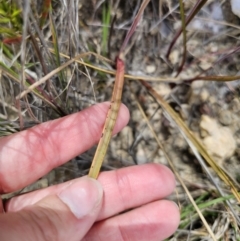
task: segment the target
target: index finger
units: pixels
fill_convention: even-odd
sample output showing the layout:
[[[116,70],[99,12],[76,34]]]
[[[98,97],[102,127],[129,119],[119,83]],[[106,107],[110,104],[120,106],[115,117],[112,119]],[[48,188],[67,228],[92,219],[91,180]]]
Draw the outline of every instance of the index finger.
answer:
[[[83,152],[87,150],[97,142],[100,138],[105,119],[110,103],[101,103],[93,106],[78,113],[52,121],[47,122],[16,134],[0,139],[0,193],[5,193],[14,191],[24,187],[38,179],[56,167],[62,164]],[[117,121],[114,129],[114,133],[118,132],[127,124],[129,117],[129,113],[126,107],[122,105],[120,109]]]

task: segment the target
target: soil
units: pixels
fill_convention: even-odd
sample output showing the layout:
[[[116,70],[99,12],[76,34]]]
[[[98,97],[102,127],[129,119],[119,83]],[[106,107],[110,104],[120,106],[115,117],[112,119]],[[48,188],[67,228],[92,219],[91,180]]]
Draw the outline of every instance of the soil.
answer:
[[[165,99],[184,121],[214,159],[234,180],[237,186],[240,184],[240,124],[239,113],[240,109],[239,88],[239,81],[226,82],[208,81],[203,80],[191,81],[196,75],[207,76],[230,76],[239,75],[240,66],[239,43],[240,32],[239,27],[240,20],[231,10],[230,1],[208,1],[200,12],[191,22],[187,28],[187,52],[185,62],[179,76],[180,82],[172,84],[155,81],[150,82],[151,86]],[[110,170],[127,166],[152,162],[169,165],[162,150],[158,146],[141,113],[137,106],[137,101],[141,104],[165,150],[171,159],[177,171],[195,196],[199,196],[203,190],[216,190],[194,155],[192,150],[176,125],[156,101],[138,81],[126,79],[122,101],[130,110],[131,118],[128,124],[121,133],[113,137],[102,170]],[[172,47],[168,60],[166,54],[173,39],[181,24],[178,1],[151,1],[147,8],[135,34],[127,48],[126,59],[127,73],[133,76],[158,77],[173,79],[178,72],[183,56],[183,40],[181,36]],[[65,44],[60,44],[60,51],[72,56],[77,52],[85,52],[89,50],[99,54],[108,56],[113,62],[117,55],[125,35],[131,24],[140,1],[107,1],[112,3],[111,18],[116,17],[106,53],[102,52],[103,8],[107,3],[90,0],[79,3],[78,13],[80,29],[78,46],[70,47]],[[74,78],[68,91],[69,103],[68,114],[79,111],[95,103],[110,100],[114,77],[88,68],[91,80],[83,74]],[[87,174],[96,146],[87,152],[79,156],[53,171],[34,184],[22,191],[28,191],[66,181]],[[68,40],[67,17],[65,6],[61,3],[53,6],[53,16],[61,21],[65,22],[66,32],[60,34],[59,41],[63,43]],[[107,69],[114,70],[114,63],[105,64],[100,60],[92,56],[88,59],[92,64]],[[178,182],[178,195],[174,194],[169,198],[185,203],[187,198]],[[189,13],[195,1],[186,1],[185,12]],[[178,240],[187,240],[179,232]],[[49,25],[44,30],[47,37],[49,32]],[[217,175],[209,168],[213,176],[219,181]],[[78,70],[86,72],[82,65]],[[47,116],[44,121],[53,117]]]

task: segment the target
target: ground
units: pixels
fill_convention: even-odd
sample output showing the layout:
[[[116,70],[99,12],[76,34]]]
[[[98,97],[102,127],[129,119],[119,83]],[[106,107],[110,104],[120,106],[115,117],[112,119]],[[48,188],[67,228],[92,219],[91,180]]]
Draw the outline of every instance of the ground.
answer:
[[[230,77],[239,75],[239,27],[240,19],[232,11],[230,1],[208,1],[191,21],[187,27],[186,57],[182,68],[181,64],[184,57],[184,43],[182,35],[173,42],[177,32],[181,27],[181,19],[178,1],[158,1],[152,0],[146,9],[134,36],[127,45],[125,62],[127,74],[140,78],[126,78],[122,102],[130,109],[131,117],[128,127],[112,139],[103,167],[106,170],[150,162],[161,163],[169,166],[164,151],[168,154],[175,168],[199,205],[215,200],[215,205],[204,207],[202,211],[218,239],[237,240],[236,227],[230,212],[226,212],[223,202],[218,202],[218,190],[195,154],[195,150],[189,146],[189,138],[185,138],[180,127],[156,99],[150,94],[138,79],[145,79],[155,89],[180,117],[197,140],[204,146],[206,150],[234,181],[237,188],[239,188],[240,176],[239,162],[240,132],[239,116],[240,106],[238,78],[231,82],[216,81],[217,78],[204,78],[208,76],[226,76],[226,80]],[[98,56],[83,58],[86,62],[104,69],[114,71],[114,62],[127,31],[130,27],[141,1],[91,1],[69,3],[62,1],[52,1],[52,17],[57,37],[58,47],[58,52],[54,45],[53,26],[48,18],[41,31],[44,42],[39,35],[37,42],[45,58],[49,60],[49,52],[45,48],[55,48],[55,57],[57,52],[73,57],[77,54],[90,51],[108,58],[113,62],[105,62]],[[110,100],[114,81],[114,75],[75,64],[71,64],[64,71],[62,80],[60,74],[54,77],[53,85],[60,98],[55,98],[65,115],[79,111],[95,103]],[[30,187],[23,191],[27,191],[51,185],[87,174],[95,149],[94,148],[53,171]],[[185,193],[178,181],[176,193],[169,197],[183,206],[182,213],[189,212],[182,220],[180,228],[171,240],[186,240],[187,235],[193,240],[205,240],[208,235],[199,219],[191,208]],[[29,114],[25,114],[25,129],[37,123],[36,119],[41,122],[59,117],[62,112],[52,110],[45,102],[29,95],[29,99],[35,119]],[[3,112],[14,128],[20,129],[15,108],[6,107]],[[29,75],[40,78],[45,75],[41,61],[29,68]],[[141,113],[138,104],[142,107],[165,151],[161,150]],[[216,180],[219,186],[226,194],[230,194],[225,185],[212,169],[207,165],[210,176]],[[29,63],[36,63],[39,56],[30,54],[36,50],[32,45],[27,45],[27,58]],[[196,1],[185,1],[185,15],[189,16]],[[6,80],[3,85],[3,89],[18,93],[19,87],[12,87]],[[32,14],[38,17],[42,10],[32,2],[31,6]],[[56,60],[47,62],[47,69],[53,69],[58,65]],[[240,210],[233,198],[231,206],[238,216]],[[9,106],[13,106],[13,96],[4,95]],[[15,44],[13,53],[17,54],[20,46]],[[60,64],[67,61],[62,55]],[[32,34],[36,35],[37,31],[33,26]],[[29,19],[32,27],[33,19]],[[62,91],[65,85],[67,91]]]

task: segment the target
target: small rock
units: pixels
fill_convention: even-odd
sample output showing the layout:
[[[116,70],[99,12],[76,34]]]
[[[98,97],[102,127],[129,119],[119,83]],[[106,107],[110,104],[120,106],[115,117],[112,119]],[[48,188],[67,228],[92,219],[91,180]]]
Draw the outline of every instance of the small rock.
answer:
[[[174,50],[170,53],[169,58],[170,62],[174,65],[178,63],[179,63],[179,50]]]
[[[149,74],[153,74],[156,70],[156,66],[154,65],[150,65],[146,66],[146,72]]]
[[[230,111],[228,110],[222,110],[219,114],[219,122],[223,125],[227,126],[231,124],[232,122],[232,116]]]
[[[232,133],[235,133],[240,130],[240,123],[238,114],[235,114],[233,112],[231,118],[232,116],[232,122],[230,126],[229,127],[230,129],[231,127]]]
[[[217,96],[211,95],[213,96],[210,96],[208,100],[209,100],[209,103],[214,104],[219,101],[218,100],[216,97]]]
[[[181,104],[180,114],[183,120],[187,120],[189,116],[190,110],[190,106],[187,104]]]
[[[128,150],[131,145],[133,142],[134,141],[133,136],[133,131],[131,127],[127,126],[125,127],[124,127],[122,131],[120,133],[121,145],[122,149],[127,150]]]
[[[120,162],[124,163],[124,166],[129,165],[134,165],[134,163],[133,159],[131,155],[129,155],[129,153],[123,150],[117,150],[115,154],[117,160],[122,161]]]
[[[203,80],[196,80],[198,81],[194,81],[191,85],[191,87],[193,91],[196,90],[198,94],[200,90],[204,87],[205,83]]]
[[[171,91],[171,89],[169,85],[170,84],[160,83],[156,83],[158,84],[154,86],[154,87],[158,93],[160,95],[164,97],[170,95]]]
[[[217,52],[219,48],[219,46],[215,43],[210,43],[210,47],[209,45],[210,49],[210,51],[213,53]]]
[[[238,98],[234,98],[230,104],[230,108],[234,113],[238,113],[240,110],[240,102]]]
[[[143,119],[141,118],[143,118],[141,112],[140,113],[139,109],[135,108],[136,109],[132,110],[131,117],[132,121],[138,123],[140,122],[138,121]]]
[[[206,90],[205,88],[201,91],[200,96],[202,102],[206,102],[208,100],[209,96],[209,91],[208,93],[207,88]]]
[[[182,150],[187,148],[188,146],[188,145],[184,137],[180,134],[176,136],[173,141],[173,148],[175,149]]]
[[[199,64],[200,67],[204,70],[205,70],[209,69],[212,65],[212,63],[208,61],[204,60],[202,60]]]
[[[201,134],[203,134],[203,143],[210,155],[211,155],[218,161],[220,165],[222,165],[224,160],[229,157],[232,156],[235,151],[236,147],[236,142],[232,134],[231,129],[227,127],[223,127],[218,124],[216,120],[206,115],[203,115],[200,124]]]
[[[238,0],[231,0],[231,6],[232,12],[240,18],[240,1]]]
[[[144,164],[148,162],[147,154],[146,153],[144,147],[145,146],[141,141],[137,147],[136,156],[136,160],[138,164]]]
[[[139,148],[136,154],[136,159],[138,164],[141,165],[139,164],[143,164],[147,163],[147,158],[143,149]]]
[[[196,102],[200,102],[199,96],[204,86],[204,81],[200,80],[198,81],[194,81],[191,85],[191,93],[189,101],[189,105],[191,106],[194,102],[196,105]]]

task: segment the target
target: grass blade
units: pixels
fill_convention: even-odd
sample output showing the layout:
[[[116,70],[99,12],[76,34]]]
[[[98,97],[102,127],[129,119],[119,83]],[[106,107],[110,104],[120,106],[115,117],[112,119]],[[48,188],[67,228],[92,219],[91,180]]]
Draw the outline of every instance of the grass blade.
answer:
[[[139,10],[133,22],[133,23],[126,36],[120,50],[120,54],[123,53],[130,38],[134,32],[140,20],[144,10],[148,4],[150,0],[144,0],[141,5]]]
[[[115,82],[113,91],[112,96],[111,105],[108,112],[105,122],[101,138],[99,143],[89,172],[89,176],[96,179],[97,178],[103,161],[110,141],[113,129],[115,125],[121,102],[122,91],[124,82],[124,71],[125,67],[124,60],[124,51],[127,44],[130,38],[134,32],[140,20],[140,18],[145,8],[150,0],[144,0],[131,26],[120,49],[119,55],[116,60],[116,65],[117,69]]]
[[[32,90],[36,96],[37,96],[54,109],[60,116],[64,116],[65,114],[65,112],[64,114],[60,108],[53,103],[52,102],[47,96],[43,94],[41,89],[39,88],[37,88]],[[0,60],[0,68],[3,72],[3,75],[7,75],[8,76],[19,84],[20,84],[19,75],[13,71],[13,70],[8,67],[3,63]],[[35,82],[35,84],[37,83],[39,82]],[[38,87],[39,85],[35,86]],[[31,80],[29,79],[28,79],[29,81]],[[25,96],[24,94],[23,97]],[[27,86],[27,83],[26,84]]]
[[[198,0],[194,7],[189,14],[187,18],[185,23],[185,27],[189,24],[196,14],[200,11],[203,6],[208,0]],[[183,28],[180,28],[175,35],[168,49],[166,56],[166,58],[168,58],[170,53],[172,49],[172,48],[181,34],[183,30]]]
[[[107,50],[108,44],[109,29],[111,14],[110,15],[111,11],[111,8],[109,3],[105,3],[103,9],[103,16],[102,23],[103,21],[102,37],[102,50],[104,57],[109,50],[108,48]]]
[[[124,62],[119,58],[117,58],[117,73],[115,81],[115,83],[112,95],[111,104],[107,114],[106,120],[103,129],[102,135],[96,150],[92,164],[89,173],[89,177],[95,178],[96,179],[97,178],[103,161],[110,141],[113,129],[114,128],[118,113],[121,102],[122,91],[124,79]]]
[[[55,58],[56,62],[56,66],[59,67],[61,66],[61,62],[60,58],[59,49],[58,43],[59,43],[58,39],[57,34],[53,20],[51,16],[52,15],[49,15],[50,19],[50,24],[52,36],[53,43],[54,49]],[[64,90],[64,75],[62,71],[60,71],[59,76],[61,86]]]

